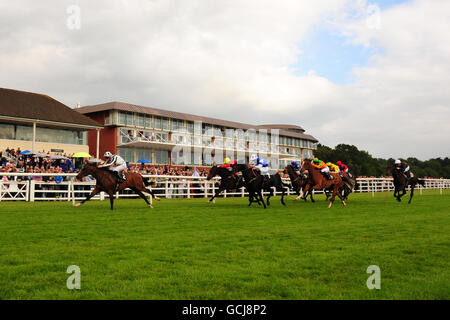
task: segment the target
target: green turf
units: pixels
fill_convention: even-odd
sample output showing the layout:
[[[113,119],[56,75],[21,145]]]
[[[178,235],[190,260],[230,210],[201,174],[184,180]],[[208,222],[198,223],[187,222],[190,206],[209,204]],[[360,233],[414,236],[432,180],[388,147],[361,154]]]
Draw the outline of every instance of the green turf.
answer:
[[[278,198],[274,198],[271,207],[265,210],[255,205],[248,209],[246,199],[236,198],[218,199],[216,204],[207,204],[205,199],[176,199],[154,202],[155,209],[151,210],[139,199],[119,199],[113,212],[109,211],[109,201],[91,201],[76,209],[70,202],[0,203],[0,299],[450,299],[449,255],[450,251],[450,198],[448,190],[441,196],[438,191],[426,191],[421,196],[417,193],[412,205],[397,203],[391,194],[352,194],[345,208],[338,202],[329,210],[323,197],[317,196],[317,203],[294,202],[292,195],[287,202],[287,207],[282,207]],[[67,290],[66,285],[67,275],[66,270],[69,265],[78,265],[81,269],[81,290]],[[369,265],[378,265],[381,270],[381,290],[368,290],[366,269]]]

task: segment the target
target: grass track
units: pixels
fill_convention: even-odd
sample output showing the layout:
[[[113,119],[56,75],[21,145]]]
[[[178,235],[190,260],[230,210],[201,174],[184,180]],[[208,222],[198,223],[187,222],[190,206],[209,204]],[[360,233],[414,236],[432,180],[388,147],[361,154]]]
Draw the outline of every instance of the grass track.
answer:
[[[417,193],[411,206],[405,202],[397,203],[390,193],[377,193],[374,199],[370,194],[352,194],[345,209],[337,200],[332,209],[327,209],[327,204],[320,195],[315,203],[294,202],[291,195],[286,208],[282,207],[278,197],[273,199],[271,207],[265,210],[255,205],[248,209],[246,199],[236,198],[218,199],[216,204],[207,204],[205,199],[164,200],[154,203],[155,210],[148,209],[142,200],[117,200],[114,212],[109,211],[109,201],[91,201],[76,209],[68,202],[0,203],[0,299],[450,299],[450,197],[447,190],[442,197],[437,191],[424,191],[422,197]],[[66,270],[69,265],[78,265],[81,269],[81,290],[67,290],[66,285],[67,275]],[[368,290],[366,285],[368,265],[378,265],[381,269],[381,290]]]

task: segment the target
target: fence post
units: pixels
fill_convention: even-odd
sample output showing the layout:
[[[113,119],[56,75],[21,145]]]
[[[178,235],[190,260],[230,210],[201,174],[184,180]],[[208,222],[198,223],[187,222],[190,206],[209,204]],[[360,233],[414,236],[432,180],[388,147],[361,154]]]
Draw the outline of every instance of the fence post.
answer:
[[[204,179],[204,198],[207,198],[208,197],[207,192],[208,184],[208,180]]]
[[[3,185],[3,181],[0,181],[0,203],[2,200],[2,195]]]
[[[190,187],[191,185],[190,180],[187,180],[187,184],[186,182],[187,188],[187,198],[190,199]]]
[[[34,202],[35,198],[35,180],[30,180],[30,202]]]

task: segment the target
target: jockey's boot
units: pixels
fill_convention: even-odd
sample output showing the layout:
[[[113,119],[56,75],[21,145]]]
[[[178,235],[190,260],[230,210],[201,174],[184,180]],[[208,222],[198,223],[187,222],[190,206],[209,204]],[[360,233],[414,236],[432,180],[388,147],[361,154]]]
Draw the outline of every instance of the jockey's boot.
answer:
[[[124,173],[120,172],[122,173],[118,173],[119,181],[118,179],[119,184],[122,183],[126,181],[126,177],[125,177]]]

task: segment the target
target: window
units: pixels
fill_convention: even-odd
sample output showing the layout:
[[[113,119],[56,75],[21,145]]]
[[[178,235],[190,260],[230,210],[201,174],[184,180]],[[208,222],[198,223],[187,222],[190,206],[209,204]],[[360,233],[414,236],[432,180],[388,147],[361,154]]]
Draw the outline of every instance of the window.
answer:
[[[138,114],[136,118],[137,122],[136,125],[140,127],[144,127],[145,125],[145,115],[141,114]]]
[[[32,141],[33,137],[33,128],[30,126],[25,126],[17,125],[16,128],[15,133],[16,131],[15,139],[17,140]]]
[[[163,130],[170,130],[169,127],[169,119],[165,118],[162,118],[161,121],[161,126]]]
[[[194,133],[194,123],[192,122],[187,122],[187,131],[190,133]]]
[[[118,148],[118,154],[127,162],[134,162],[134,155],[133,149],[127,148]]]
[[[129,112],[119,112],[119,124],[128,125],[133,125],[134,123],[134,119],[133,113]]]
[[[169,159],[168,154],[169,151],[161,150],[155,150],[155,163],[160,164],[167,164],[169,163]]]
[[[144,126],[147,128],[152,128],[153,126],[152,121],[152,117],[148,115],[146,115],[145,118],[145,122]]]
[[[0,139],[8,139],[12,140],[15,139],[14,132],[14,125],[4,124],[0,124]]]
[[[150,149],[138,149],[137,147],[136,152],[136,161],[140,159],[146,159],[150,161],[151,163],[152,159],[152,150]]]
[[[157,129],[162,129],[161,118],[159,117],[155,117],[154,120],[154,128]]]

